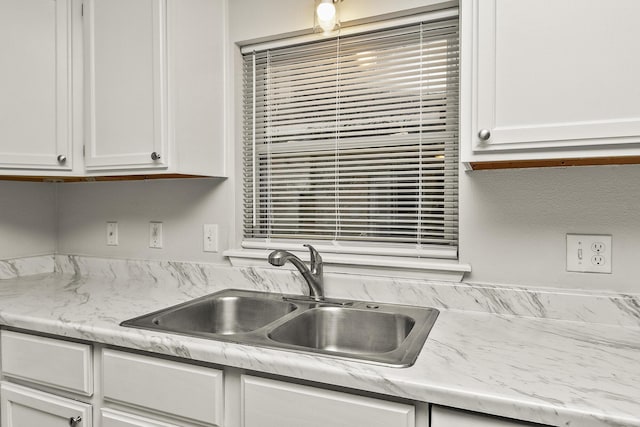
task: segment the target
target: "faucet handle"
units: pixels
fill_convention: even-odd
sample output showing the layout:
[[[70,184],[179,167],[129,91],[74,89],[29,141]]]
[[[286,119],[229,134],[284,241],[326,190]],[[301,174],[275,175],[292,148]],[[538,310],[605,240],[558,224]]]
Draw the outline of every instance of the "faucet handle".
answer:
[[[310,252],[310,262],[311,268],[314,272],[322,269],[322,262],[323,264],[322,258],[319,253],[314,247],[309,244],[304,244],[303,246],[308,248]]]

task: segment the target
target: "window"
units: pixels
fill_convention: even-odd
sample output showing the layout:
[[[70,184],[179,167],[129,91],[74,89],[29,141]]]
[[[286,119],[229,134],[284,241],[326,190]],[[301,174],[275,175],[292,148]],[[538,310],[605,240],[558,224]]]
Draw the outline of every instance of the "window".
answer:
[[[274,248],[290,242],[325,242],[337,252],[392,254],[456,259],[458,234],[458,148],[459,50],[458,19],[449,13],[448,18],[347,35],[285,46],[243,49],[244,167],[244,245],[251,247]]]

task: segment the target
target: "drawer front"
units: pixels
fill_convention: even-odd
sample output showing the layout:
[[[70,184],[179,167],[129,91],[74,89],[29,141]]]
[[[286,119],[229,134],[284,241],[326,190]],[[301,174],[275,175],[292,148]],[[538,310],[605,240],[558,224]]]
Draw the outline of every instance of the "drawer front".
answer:
[[[521,421],[505,419],[471,412],[433,405],[431,411],[431,427],[457,427],[459,426],[470,427],[545,427],[539,424],[534,424]]]
[[[187,419],[214,425],[221,425],[223,418],[223,375],[222,371],[171,361],[106,349],[103,353],[103,394],[105,399],[144,409],[176,416]]]
[[[91,346],[77,343],[3,330],[0,333],[1,363],[3,375],[29,381],[39,384],[89,396],[93,395],[93,367]]]
[[[171,424],[143,417],[109,409],[103,409],[101,412],[101,423],[102,427],[181,427],[176,424]]]
[[[280,427],[285,426],[308,427],[320,427],[324,426],[339,427],[365,426],[370,427],[415,427],[415,406],[340,392],[321,389],[278,381],[248,376],[242,376],[242,427]]]

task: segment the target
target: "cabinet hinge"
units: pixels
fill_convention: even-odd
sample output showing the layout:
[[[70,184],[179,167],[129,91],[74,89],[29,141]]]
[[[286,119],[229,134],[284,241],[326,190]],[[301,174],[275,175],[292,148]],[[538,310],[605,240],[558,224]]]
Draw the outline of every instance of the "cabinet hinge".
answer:
[[[83,159],[85,156],[85,147],[87,147],[83,145],[82,151]]]
[[[81,16],[84,16],[84,3],[82,3],[81,6]]]

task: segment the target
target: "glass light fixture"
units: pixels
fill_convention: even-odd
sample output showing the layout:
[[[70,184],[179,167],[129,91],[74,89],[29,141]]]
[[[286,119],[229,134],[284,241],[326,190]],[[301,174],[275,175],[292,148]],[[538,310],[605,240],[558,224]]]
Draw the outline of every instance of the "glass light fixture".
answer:
[[[339,24],[337,13],[336,0],[320,0],[316,2],[316,17],[317,25],[321,28],[324,33],[329,33],[337,28]]]

